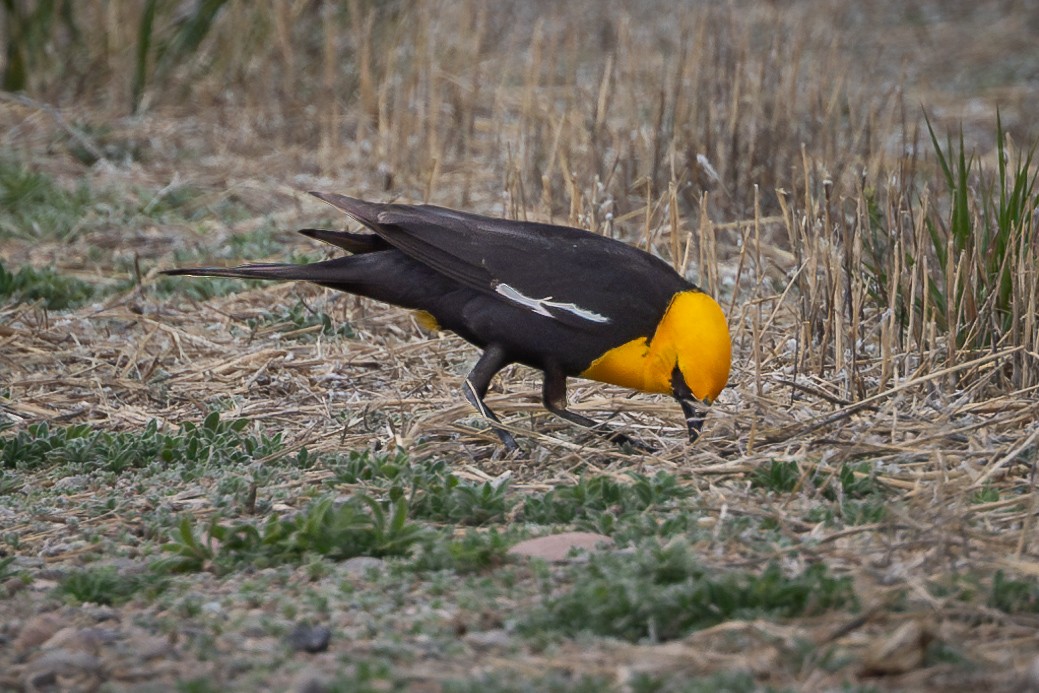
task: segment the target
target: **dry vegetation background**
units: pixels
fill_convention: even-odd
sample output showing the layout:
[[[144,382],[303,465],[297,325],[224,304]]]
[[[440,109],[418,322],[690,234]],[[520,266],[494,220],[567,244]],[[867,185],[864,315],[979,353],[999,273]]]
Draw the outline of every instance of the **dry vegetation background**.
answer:
[[[431,690],[474,666],[531,677],[555,670],[630,686],[632,670],[693,678],[744,669],[757,685],[796,689],[1006,690],[1039,684],[1029,668],[1039,652],[1035,472],[1039,436],[1039,233],[1030,184],[1018,208],[1006,200],[1016,172],[1033,181],[1027,152],[1039,134],[1039,3],[1026,0],[978,2],[386,2],[169,3],[113,0],[74,4],[74,22],[56,2],[50,25],[35,29],[29,18],[49,3],[14,3],[3,28],[23,50],[8,53],[0,99],[0,150],[7,190],[0,213],[0,260],[7,271],[49,268],[97,287],[93,300],[73,309],[48,311],[42,299],[0,302],[0,422],[8,439],[40,422],[134,433],[154,419],[172,431],[217,409],[315,454],[404,448],[415,466],[442,459],[463,479],[482,482],[508,473],[513,494],[544,492],[584,477],[667,472],[693,491],[705,536],[693,543],[716,566],[760,569],[771,560],[794,572],[816,562],[853,579],[859,608],[791,619],[736,619],[665,644],[586,637],[545,646],[513,641],[502,651],[469,643],[392,662],[408,689]],[[202,294],[158,277],[157,270],[179,264],[321,256],[294,228],[345,223],[303,193],[309,189],[454,206],[485,213],[574,224],[654,250],[719,297],[729,316],[735,346],[732,378],[694,447],[683,442],[681,412],[673,402],[574,380],[570,402],[660,446],[660,455],[626,455],[541,412],[536,375],[520,367],[504,372],[489,401],[525,442],[523,451],[508,457],[461,397],[460,382],[476,353],[454,336],[424,334],[403,311],[298,285],[210,287]],[[32,657],[16,648],[21,627],[41,608],[77,626],[91,615],[48,596],[62,571],[117,554],[127,532],[158,507],[207,519],[218,472],[144,495],[108,476],[121,500],[99,512],[95,481],[55,479],[54,470],[22,471],[12,462],[3,471],[0,519],[7,554],[34,579],[0,601],[5,685],[24,685]],[[333,675],[343,660],[283,660],[285,674],[232,666],[239,649],[209,659],[173,636],[175,658],[133,661],[138,678],[122,682],[104,658],[108,686],[180,681],[200,672],[225,686],[285,685],[309,666]],[[844,470],[875,485],[880,511],[854,522],[838,487],[835,516],[811,515],[812,505]],[[289,512],[332,475],[319,464],[291,480],[248,492],[277,499],[268,512]],[[11,190],[26,172],[45,176],[68,207],[33,216]],[[767,542],[720,530],[733,519],[770,526]],[[236,574],[191,586],[214,599],[232,590]],[[125,629],[141,613],[159,607],[131,601],[115,617]],[[1012,609],[993,597],[999,579],[1024,596]],[[925,122],[926,112],[951,169],[947,180]],[[999,146],[1006,149],[1010,180],[998,185]],[[507,608],[491,602],[487,618],[507,620]],[[969,162],[958,179],[959,133]],[[414,645],[406,623],[397,639]]]

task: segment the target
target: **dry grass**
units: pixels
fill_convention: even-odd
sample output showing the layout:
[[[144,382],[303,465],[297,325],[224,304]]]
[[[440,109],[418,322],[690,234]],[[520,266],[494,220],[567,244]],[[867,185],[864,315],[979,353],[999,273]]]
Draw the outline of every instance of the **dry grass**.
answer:
[[[102,35],[79,45],[74,80],[40,58],[30,79],[34,101],[6,96],[0,103],[0,152],[72,186],[81,179],[108,195],[66,239],[0,237],[0,258],[6,266],[51,266],[93,282],[136,273],[135,286],[75,312],[47,313],[37,302],[0,308],[0,410],[15,431],[40,420],[134,431],[153,417],[174,426],[217,407],[283,432],[289,445],[319,452],[401,446],[418,459],[449,459],[458,472],[480,480],[508,472],[520,491],[547,489],[585,475],[668,469],[696,488],[703,512],[721,527],[732,516],[769,520],[785,539],[767,551],[722,534],[702,548],[727,566],[822,563],[854,577],[862,612],[788,622],[739,620],[667,645],[574,644],[487,662],[487,667],[526,672],[563,669],[620,679],[640,670],[689,674],[748,667],[762,682],[814,691],[849,680],[913,690],[1008,689],[1033,661],[1036,617],[938,595],[931,586],[961,575],[1039,577],[1034,470],[1039,444],[1038,220],[1027,217],[1014,255],[1013,328],[984,347],[965,348],[951,334],[989,329],[990,313],[953,303],[937,309],[927,286],[936,275],[954,297],[984,263],[976,257],[935,270],[926,222],[948,218],[951,202],[932,156],[919,103],[946,126],[961,122],[982,164],[994,161],[995,105],[1019,148],[1035,137],[1034,92],[1022,86],[1038,30],[1026,22],[1005,23],[1035,3],[930,3],[914,11],[896,3],[868,3],[852,12],[842,3],[702,3],[676,11],[672,3],[645,2],[632,9],[588,3],[277,3],[271,12],[230,1],[195,54],[150,84],[141,116],[128,118],[139,2],[84,4],[80,19]],[[488,402],[529,446],[510,458],[460,397],[460,382],[475,354],[453,336],[423,334],[405,312],[302,286],[268,286],[196,302],[156,292],[158,269],[172,265],[174,252],[210,252],[271,222],[279,228],[305,227],[332,218],[298,191],[314,188],[464,207],[479,212],[575,224],[649,248],[685,268],[728,309],[735,347],[733,376],[695,447],[683,444],[681,415],[674,403],[575,380],[570,401],[661,447],[659,456],[626,456],[543,414],[533,373],[519,367],[504,373]],[[866,462],[886,494],[887,516],[879,522],[837,527],[805,520],[804,486],[835,475],[847,461]],[[78,510],[72,495],[62,521],[41,532],[35,518],[0,516],[27,556],[84,527],[111,534],[137,506],[100,518]],[[245,321],[299,300],[352,326],[356,338],[302,340],[282,327],[250,331]],[[947,662],[899,665],[883,645],[913,652],[921,638],[956,644],[978,670],[969,682]],[[806,659],[802,672],[777,673],[777,663],[802,641],[843,647],[856,664],[833,672]],[[773,495],[751,485],[753,472],[778,461],[796,461],[805,474],[793,492]],[[195,191],[187,213],[162,217],[148,209],[186,186]],[[879,217],[891,237],[879,253],[887,283],[878,284],[870,237]],[[315,249],[281,233],[268,260]],[[82,142],[102,158],[87,168],[70,153]],[[434,682],[457,671],[458,662],[446,662],[427,677]],[[175,30],[173,15],[156,18],[159,34]],[[992,54],[996,46],[1019,46],[1012,60]],[[219,216],[223,202],[243,210],[236,219]],[[316,469],[296,491],[328,478]],[[994,490],[996,501],[976,502],[983,489]],[[48,562],[76,561],[72,553],[50,556]],[[188,502],[201,516],[213,508]]]

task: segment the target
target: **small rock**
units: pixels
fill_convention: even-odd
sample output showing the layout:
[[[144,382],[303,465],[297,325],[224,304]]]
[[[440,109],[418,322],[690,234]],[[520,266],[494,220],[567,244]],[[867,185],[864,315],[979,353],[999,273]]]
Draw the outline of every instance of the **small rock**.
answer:
[[[471,632],[464,636],[464,641],[473,648],[479,650],[503,649],[509,647],[512,643],[512,639],[509,633],[503,629],[491,629],[491,630]]]
[[[223,614],[223,607],[219,601],[209,601],[202,604],[200,608],[202,613],[215,616]]]
[[[136,658],[140,660],[148,660],[160,657],[171,657],[174,649],[168,637],[158,636],[145,633],[135,635],[129,643]]]
[[[24,655],[30,650],[38,647],[49,640],[64,626],[65,622],[61,617],[53,613],[44,613],[33,617],[25,623],[14,642],[14,649],[20,655]]]
[[[38,555],[45,558],[55,557],[80,551],[87,546],[86,542],[82,540],[65,542],[59,541],[53,544],[45,545]]]
[[[323,652],[328,649],[332,631],[326,626],[313,626],[303,623],[298,623],[286,640],[294,650],[315,653]]]
[[[869,676],[902,674],[920,667],[924,660],[927,646],[934,639],[934,635],[926,625],[919,621],[913,620],[902,624],[895,631],[886,634],[870,643],[863,657],[863,673]]]
[[[30,583],[29,588],[32,593],[40,594],[53,592],[57,588],[59,584],[58,580],[36,578]]]
[[[272,637],[247,637],[242,639],[238,646],[240,651],[251,655],[258,655],[273,654],[279,649],[278,641]]]
[[[60,581],[66,578],[70,573],[70,569],[60,566],[47,566],[39,570],[34,576],[36,581]]]
[[[566,561],[569,557],[571,550],[576,549],[584,551],[592,551],[604,546],[609,546],[613,544],[613,540],[607,536],[586,532],[566,532],[527,540],[519,542],[509,549],[508,554],[514,556],[538,558],[551,562],[559,562]]]
[[[116,557],[97,562],[98,567],[104,567],[114,569],[120,576],[131,575],[141,575],[147,573],[149,569],[147,562],[124,557]]]
[[[354,576],[363,577],[372,572],[381,572],[385,566],[385,562],[381,559],[368,556],[357,556],[341,562],[342,569],[348,574]]]
[[[289,689],[294,693],[327,693],[330,689],[329,679],[321,672],[309,669],[303,669],[294,677],[293,682]]]
[[[43,690],[54,687],[60,682],[61,690],[83,690],[94,689],[98,683],[97,679],[101,671],[101,662],[98,657],[90,653],[57,648],[45,652],[31,661],[23,676],[23,687],[29,691]]]
[[[102,644],[113,639],[112,633],[99,628],[78,628],[71,625],[58,630],[54,635],[41,645],[40,649],[44,651],[61,650],[84,652],[96,655],[99,651]]]
[[[1021,687],[1022,693],[1039,693],[1039,656],[1036,656],[1031,662],[1025,673],[1024,680]]]
[[[102,606],[96,606],[84,607],[83,611],[86,611],[96,622],[113,621],[120,621],[120,612],[112,607],[100,605]]]
[[[21,577],[12,577],[3,582],[3,593],[8,597],[12,596],[26,588],[27,584]]]
[[[71,492],[80,490],[90,482],[90,478],[85,475],[75,475],[64,477],[54,482],[53,490],[65,492]]]

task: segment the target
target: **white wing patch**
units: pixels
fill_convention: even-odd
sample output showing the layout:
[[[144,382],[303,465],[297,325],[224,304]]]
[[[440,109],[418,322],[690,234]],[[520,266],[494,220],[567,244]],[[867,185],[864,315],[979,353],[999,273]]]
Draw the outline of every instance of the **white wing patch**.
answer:
[[[598,323],[609,323],[610,319],[598,313],[578,306],[571,302],[567,303],[555,301],[550,297],[536,299],[525,295],[516,289],[505,283],[498,283],[495,288],[496,292],[513,302],[531,309],[535,313],[551,318],[555,317],[547,310],[550,308],[570,313],[582,319]]]

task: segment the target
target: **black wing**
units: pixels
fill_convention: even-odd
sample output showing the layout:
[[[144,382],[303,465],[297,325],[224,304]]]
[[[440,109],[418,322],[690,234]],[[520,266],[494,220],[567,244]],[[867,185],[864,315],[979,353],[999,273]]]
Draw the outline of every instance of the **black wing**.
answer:
[[[579,229],[548,224],[503,220],[427,205],[419,206],[371,203],[335,194],[311,193],[359,220],[402,252],[456,282],[567,325],[588,331],[614,335],[633,330],[639,334],[651,334],[673,295],[692,286],[663,261],[626,244]]]

